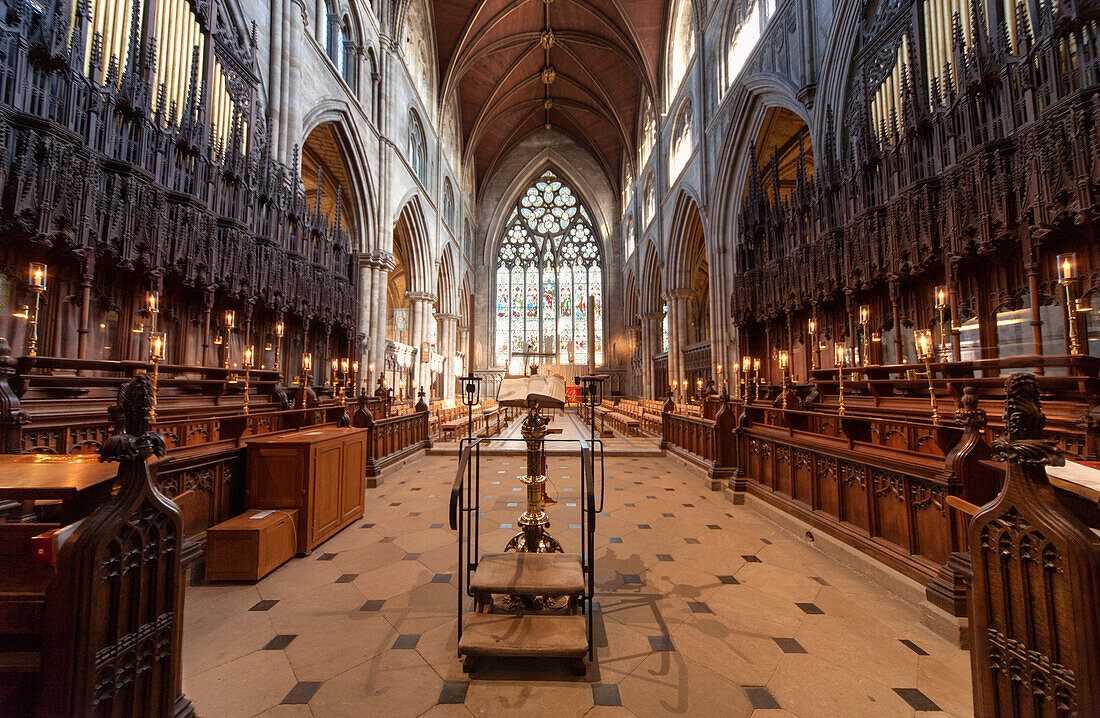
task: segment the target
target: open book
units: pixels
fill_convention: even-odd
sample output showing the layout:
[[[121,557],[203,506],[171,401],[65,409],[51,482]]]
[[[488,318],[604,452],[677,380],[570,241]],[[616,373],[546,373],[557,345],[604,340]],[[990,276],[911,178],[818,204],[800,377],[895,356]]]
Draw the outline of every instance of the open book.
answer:
[[[565,406],[566,400],[566,393],[564,380],[558,377],[543,375],[506,377],[501,380],[497,398],[498,404],[506,406],[527,406],[529,400],[535,401],[537,406],[548,408],[561,408]]]

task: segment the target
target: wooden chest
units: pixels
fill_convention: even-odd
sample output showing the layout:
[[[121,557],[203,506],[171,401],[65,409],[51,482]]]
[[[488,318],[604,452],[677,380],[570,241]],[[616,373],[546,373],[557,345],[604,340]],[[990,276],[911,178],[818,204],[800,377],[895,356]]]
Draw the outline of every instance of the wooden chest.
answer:
[[[258,580],[291,558],[296,553],[298,514],[298,509],[280,509],[269,511],[251,510],[208,529],[206,545],[206,578],[211,581],[228,580]]]
[[[247,441],[245,506],[252,507],[299,509],[297,553],[305,554],[363,515],[368,432],[364,429],[321,427],[273,437],[261,437]]]

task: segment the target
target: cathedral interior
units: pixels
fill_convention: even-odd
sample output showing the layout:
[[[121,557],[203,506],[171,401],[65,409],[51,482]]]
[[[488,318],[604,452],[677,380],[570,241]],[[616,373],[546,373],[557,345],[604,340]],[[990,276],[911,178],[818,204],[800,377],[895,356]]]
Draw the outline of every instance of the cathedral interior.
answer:
[[[0,0],[0,715],[24,718],[446,716],[724,717],[953,716],[1063,718],[1100,715],[1100,0]]]

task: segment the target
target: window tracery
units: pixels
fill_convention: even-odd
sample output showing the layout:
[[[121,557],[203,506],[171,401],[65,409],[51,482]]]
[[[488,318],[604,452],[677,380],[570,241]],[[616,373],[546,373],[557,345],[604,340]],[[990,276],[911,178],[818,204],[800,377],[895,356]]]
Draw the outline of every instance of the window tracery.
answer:
[[[672,34],[669,58],[668,81],[668,95],[670,99],[674,97],[682,83],[688,67],[695,56],[695,31],[693,13],[693,6],[691,0],[682,0],[677,7],[672,26]]]
[[[426,141],[422,124],[414,111],[410,111],[409,118],[409,136],[408,159],[413,172],[421,182],[426,182],[427,173],[426,160],[427,156]]]
[[[693,127],[693,113],[692,104],[689,98],[684,104],[677,116],[674,126],[669,167],[670,176],[669,183],[673,184],[682,172],[694,150]]]
[[[655,190],[652,173],[647,178],[644,186],[643,195],[643,203],[642,207],[643,213],[643,225],[648,226],[655,214]]]
[[[513,353],[533,349],[556,354],[557,363],[588,363],[590,349],[596,365],[603,363],[602,259],[591,217],[571,187],[551,171],[547,171],[530,186],[517,202],[505,226],[504,237],[497,254],[497,285],[495,355],[498,365],[507,365]],[[590,320],[593,326],[594,344],[590,348],[588,340]],[[590,318],[588,299],[591,295],[593,300]]]

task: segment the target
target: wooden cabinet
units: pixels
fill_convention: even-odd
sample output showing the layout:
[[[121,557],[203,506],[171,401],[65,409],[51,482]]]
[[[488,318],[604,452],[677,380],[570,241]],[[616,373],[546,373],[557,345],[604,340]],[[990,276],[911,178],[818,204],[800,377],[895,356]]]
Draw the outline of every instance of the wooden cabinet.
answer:
[[[363,515],[368,432],[361,429],[322,427],[279,436],[258,438],[247,441],[246,468],[246,507],[259,509],[299,508],[298,542],[297,552],[307,553],[337,532]]]

